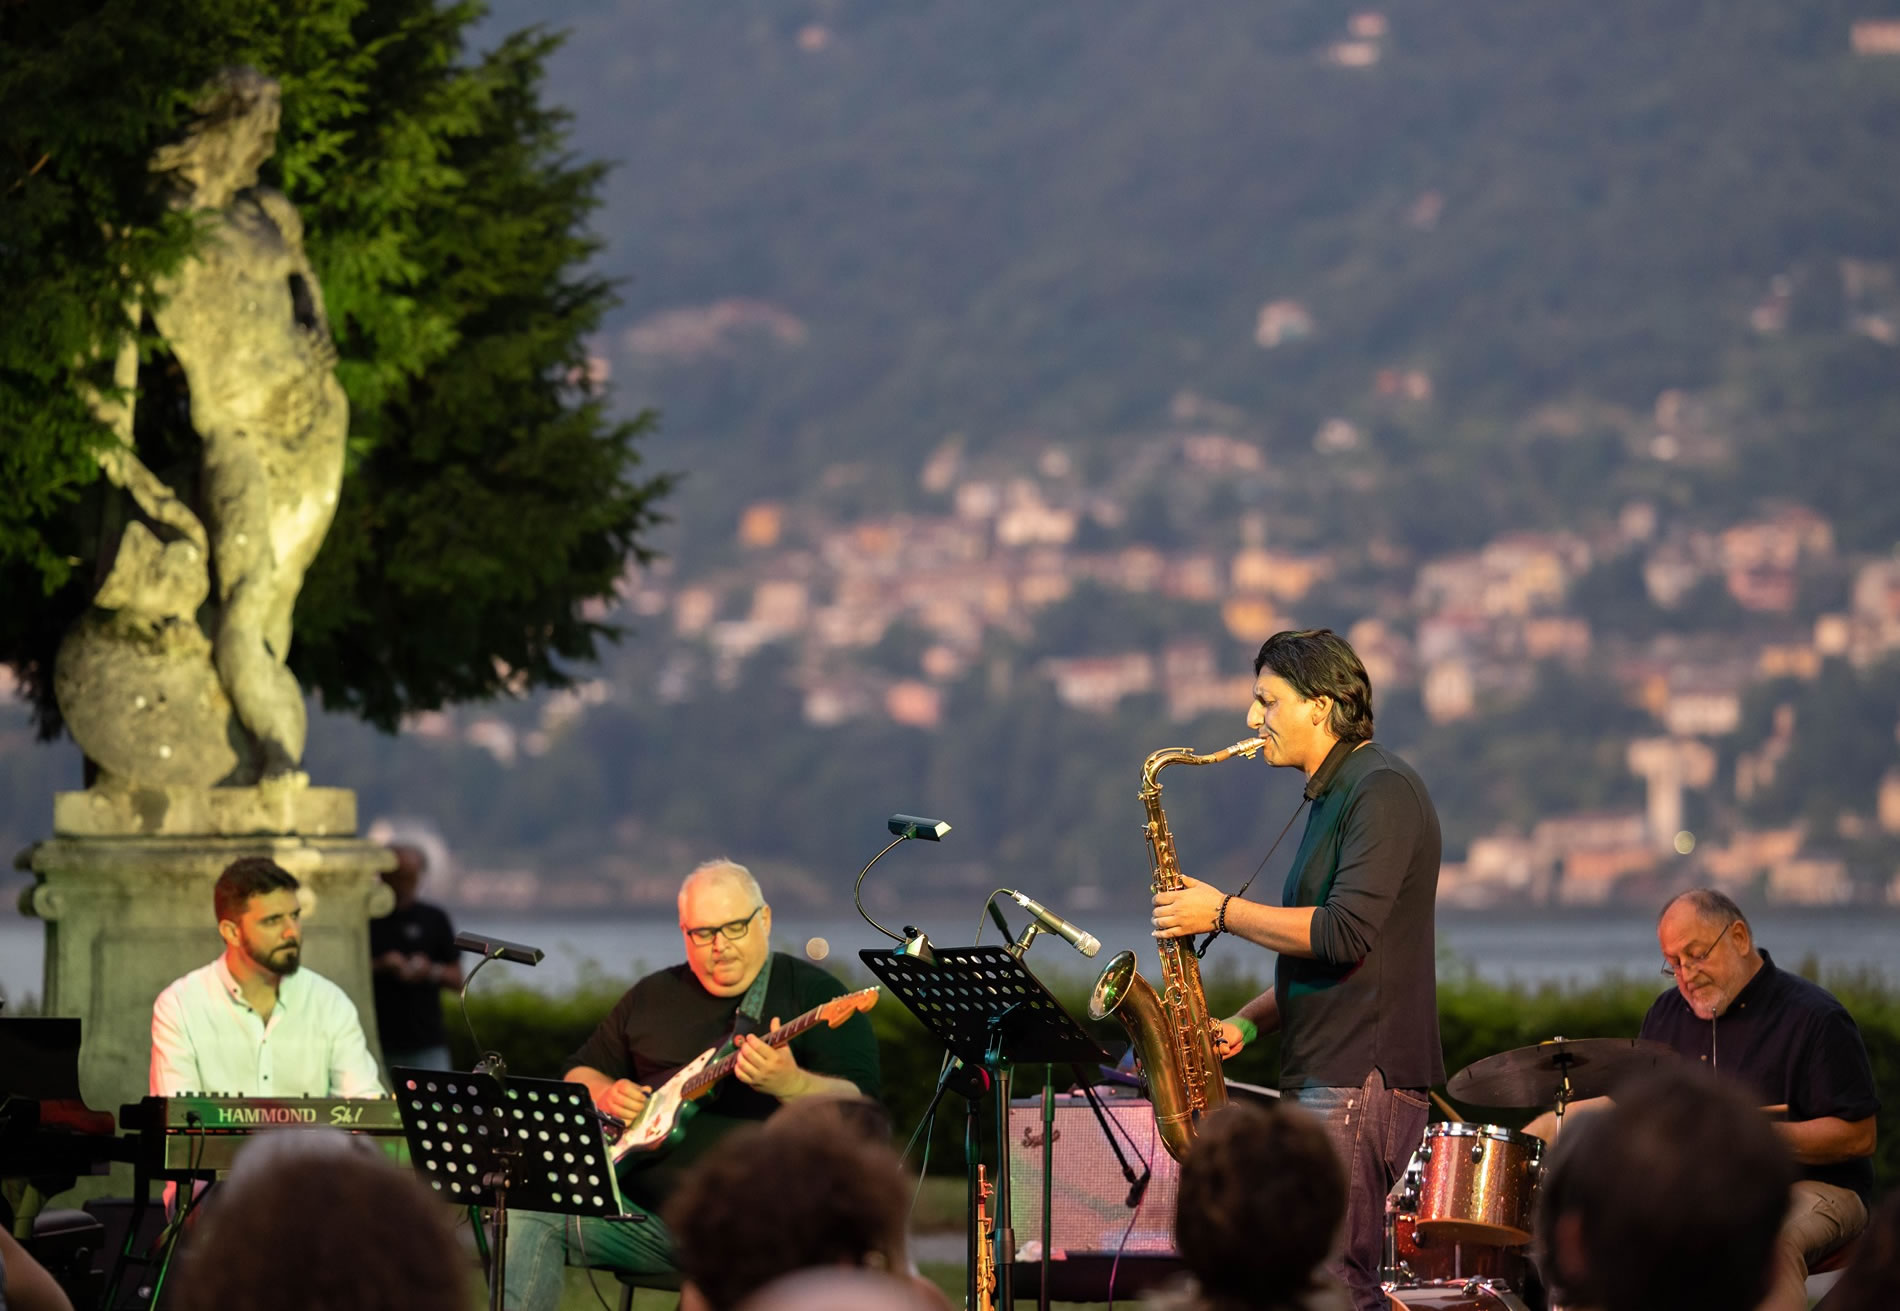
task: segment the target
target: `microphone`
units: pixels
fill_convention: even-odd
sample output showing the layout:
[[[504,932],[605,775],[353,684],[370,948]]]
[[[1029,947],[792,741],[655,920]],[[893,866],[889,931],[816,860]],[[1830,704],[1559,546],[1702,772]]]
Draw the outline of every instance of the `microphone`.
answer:
[[[460,950],[480,955],[486,958],[497,958],[531,966],[537,965],[545,956],[541,949],[471,932],[462,932],[455,935],[454,944]]]
[[[1101,943],[1096,937],[1071,923],[1020,892],[1009,890],[1008,895],[1027,911],[1046,930],[1060,936],[1086,957],[1093,957],[1100,951]]]
[[[953,827],[946,821],[904,814],[892,814],[887,821],[887,828],[894,835],[904,838],[940,841]]]

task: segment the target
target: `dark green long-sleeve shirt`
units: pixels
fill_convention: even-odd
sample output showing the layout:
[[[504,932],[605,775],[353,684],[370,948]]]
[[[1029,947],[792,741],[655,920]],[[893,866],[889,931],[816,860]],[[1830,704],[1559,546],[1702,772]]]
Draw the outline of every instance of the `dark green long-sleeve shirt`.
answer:
[[[1281,954],[1276,963],[1276,995],[1282,1024],[1281,1083],[1287,1089],[1359,1085],[1377,1067],[1389,1087],[1427,1088],[1445,1080],[1436,1006],[1434,905],[1442,842],[1436,812],[1422,780],[1408,764],[1374,741],[1348,754],[1326,790],[1315,801],[1283,892],[1283,906],[1317,908],[1310,930],[1311,959]]]

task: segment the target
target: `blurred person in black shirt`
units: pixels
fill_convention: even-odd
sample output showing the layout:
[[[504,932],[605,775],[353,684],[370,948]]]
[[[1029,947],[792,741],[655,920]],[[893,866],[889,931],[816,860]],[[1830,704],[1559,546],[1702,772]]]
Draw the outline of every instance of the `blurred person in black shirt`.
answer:
[[[460,990],[464,980],[450,918],[441,908],[418,899],[417,892],[427,868],[425,853],[411,844],[391,844],[399,864],[381,876],[396,893],[396,907],[387,916],[370,922],[370,952],[372,957],[374,1002],[381,1044],[387,1066],[448,1070],[451,1064],[441,1000],[442,989]]]

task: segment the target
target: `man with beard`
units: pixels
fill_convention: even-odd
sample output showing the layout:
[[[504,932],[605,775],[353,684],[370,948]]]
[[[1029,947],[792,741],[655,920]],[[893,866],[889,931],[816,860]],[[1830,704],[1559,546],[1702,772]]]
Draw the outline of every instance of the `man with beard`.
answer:
[[[1268,765],[1301,769],[1310,810],[1302,840],[1277,899],[1248,900],[1184,874],[1182,888],[1153,896],[1155,937],[1227,932],[1276,953],[1274,985],[1221,1024],[1221,1055],[1229,1058],[1260,1034],[1279,1029],[1282,1092],[1319,1118],[1346,1172],[1345,1243],[1332,1272],[1350,1288],[1357,1311],[1383,1311],[1390,1303],[1380,1286],[1386,1195],[1420,1143],[1429,1117],[1428,1089],[1445,1078],[1436,1007],[1434,919],[1442,840],[1436,810],[1420,776],[1392,750],[1374,741],[1371,681],[1351,646],[1329,629],[1278,632],[1258,651],[1248,727],[1265,741],[1261,754]]]
[[[171,983],[159,996],[154,1007],[149,1091],[156,1096],[205,1091],[252,1096],[370,1097],[385,1093],[353,1004],[342,988],[312,971],[300,969],[301,933],[297,879],[267,857],[247,857],[230,864],[219,878],[213,894],[219,932],[227,947],[219,958]]]
[[[1656,930],[1665,974],[1676,983],[1653,1002],[1638,1036],[1664,1044],[1726,1079],[1737,1081],[1768,1114],[1800,1169],[1775,1246],[1774,1281],[1764,1311],[1805,1311],[1804,1285],[1810,1264],[1843,1246],[1865,1228],[1873,1188],[1878,1094],[1864,1040],[1846,1008],[1826,989],[1778,966],[1753,938],[1752,928],[1739,906],[1719,889],[1701,888],[1679,894],[1664,906]],[[1525,1131],[1552,1140],[1561,1126],[1547,1111],[1527,1125]],[[1607,1097],[1572,1103],[1566,1122],[1611,1105]]]

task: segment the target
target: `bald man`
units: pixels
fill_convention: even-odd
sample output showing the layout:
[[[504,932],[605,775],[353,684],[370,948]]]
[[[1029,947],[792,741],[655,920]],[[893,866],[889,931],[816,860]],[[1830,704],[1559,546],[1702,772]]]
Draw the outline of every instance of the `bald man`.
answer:
[[[1656,925],[1664,972],[1675,986],[1659,995],[1643,1022],[1639,1037],[1666,1045],[1725,1079],[1737,1082],[1776,1118],[1772,1124],[1800,1168],[1776,1246],[1773,1287],[1761,1311],[1806,1311],[1805,1281],[1810,1264],[1845,1245],[1865,1227],[1873,1187],[1879,1099],[1866,1047],[1854,1020],[1831,992],[1781,967],[1757,944],[1742,908],[1719,889],[1703,888],[1681,893],[1665,904]],[[1526,1126],[1527,1131],[1550,1140],[1559,1127],[1548,1111]],[[1609,1106],[1609,1099],[1593,1099],[1573,1104],[1571,1117]]]
[[[813,1095],[877,1097],[881,1091],[877,1047],[869,1022],[860,1012],[836,1029],[820,1024],[782,1048],[771,1047],[756,1036],[848,991],[834,976],[814,965],[770,948],[771,910],[751,872],[731,861],[715,860],[696,867],[681,884],[677,904],[686,960],[635,982],[567,1063],[565,1079],[585,1085],[599,1110],[624,1122],[640,1114],[653,1088],[709,1048],[736,1038],[739,1054],[735,1073],[698,1102],[681,1141],[647,1164],[621,1172],[627,1206],[647,1217],[644,1223],[580,1220],[537,1212],[511,1212],[503,1305],[511,1311],[551,1311],[559,1302],[565,1264],[644,1274],[677,1273],[673,1242],[658,1213],[690,1166],[734,1127],[765,1119],[783,1104]],[[760,1206],[784,1205],[784,1199],[760,1198]]]

